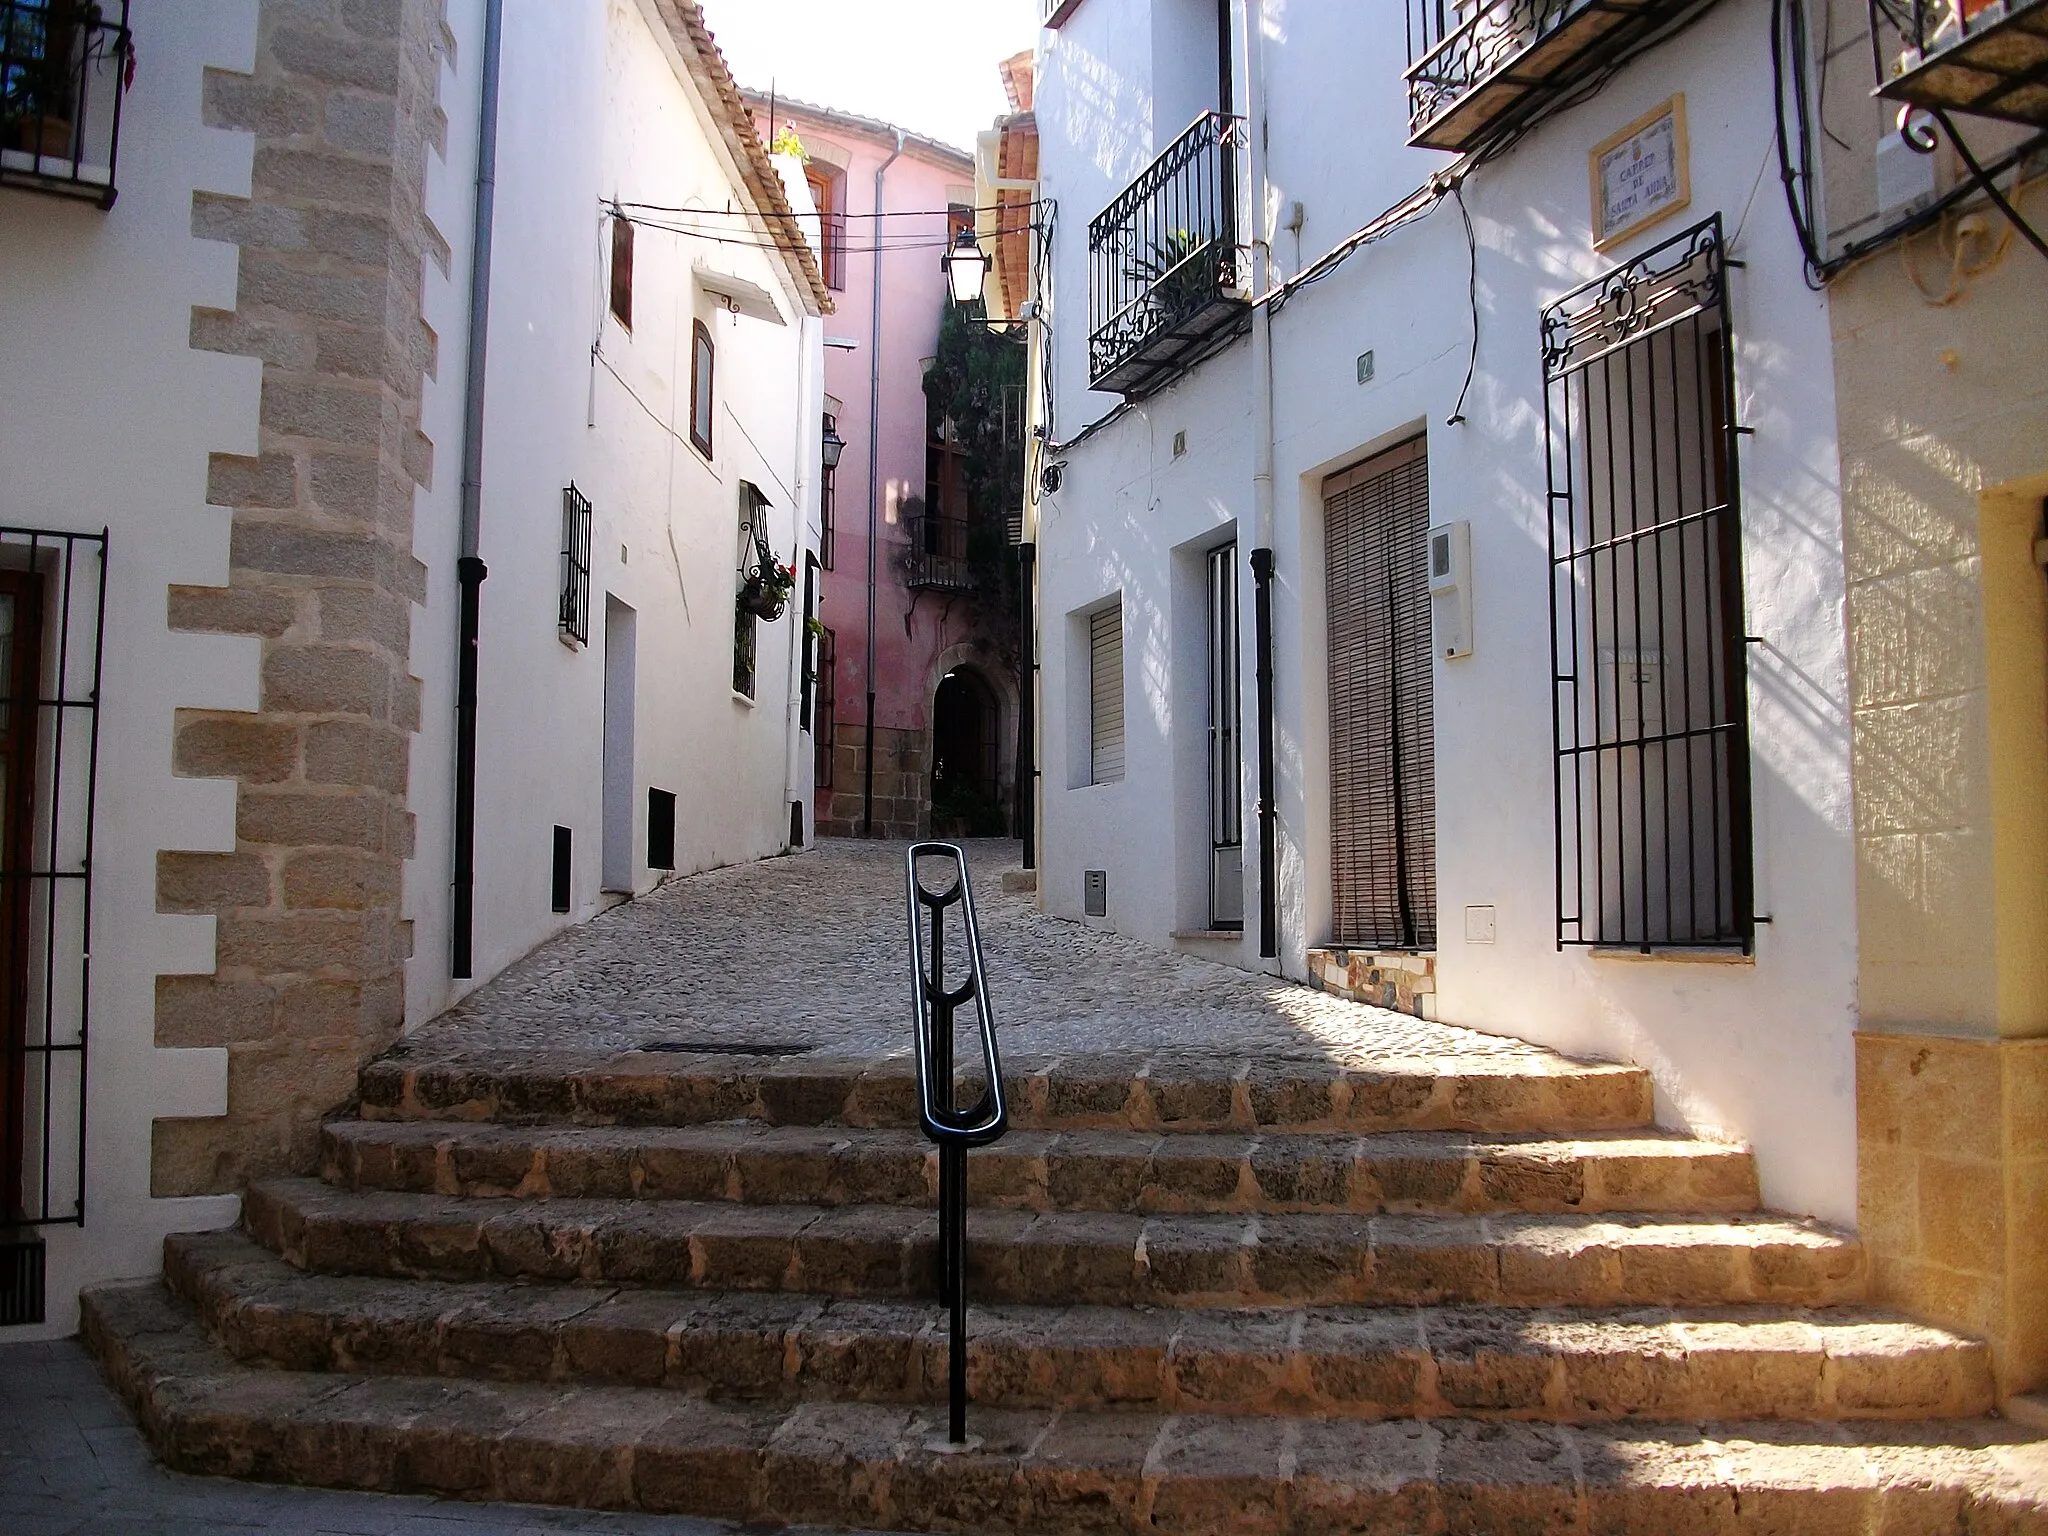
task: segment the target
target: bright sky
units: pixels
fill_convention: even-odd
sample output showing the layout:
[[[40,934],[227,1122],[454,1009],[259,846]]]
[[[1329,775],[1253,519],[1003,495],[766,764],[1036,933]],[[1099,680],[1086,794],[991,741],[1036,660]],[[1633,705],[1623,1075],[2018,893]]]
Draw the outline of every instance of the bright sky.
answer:
[[[705,18],[740,85],[779,92],[812,103],[878,118],[968,151],[975,136],[1008,109],[996,64],[1035,41],[1041,0],[702,0]]]

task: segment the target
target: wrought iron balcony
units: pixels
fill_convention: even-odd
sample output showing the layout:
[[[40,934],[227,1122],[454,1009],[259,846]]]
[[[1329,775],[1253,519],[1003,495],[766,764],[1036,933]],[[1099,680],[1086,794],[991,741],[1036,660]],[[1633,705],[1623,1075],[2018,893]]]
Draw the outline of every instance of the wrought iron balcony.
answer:
[[[1157,390],[1236,334],[1250,310],[1241,288],[1248,261],[1238,241],[1244,122],[1237,117],[1211,112],[1199,118],[1089,224],[1090,383],[1095,388],[1135,397]]]
[[[1932,110],[1956,111],[2048,128],[2048,0],[1870,0],[1870,29],[1880,96]]]
[[[1585,83],[1625,51],[1684,12],[1699,9],[1703,0],[1408,0],[1410,144],[1463,153],[1509,131]]]
[[[919,511],[909,514],[904,521],[909,543],[906,577],[909,587],[947,591],[971,591],[976,585],[970,557],[971,521],[965,517]]]
[[[0,185],[18,186],[88,199],[105,208],[113,205],[122,100],[132,74],[134,57],[128,25],[128,0],[0,0]]]

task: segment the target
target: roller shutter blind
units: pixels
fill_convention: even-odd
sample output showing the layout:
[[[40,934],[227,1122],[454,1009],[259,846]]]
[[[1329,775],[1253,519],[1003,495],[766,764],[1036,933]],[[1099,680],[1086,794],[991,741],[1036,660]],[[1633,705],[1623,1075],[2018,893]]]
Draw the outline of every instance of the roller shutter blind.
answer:
[[[1429,507],[1425,443],[1419,437],[1324,482],[1331,752],[1333,944],[1394,949],[1431,949],[1436,941],[1433,666],[1426,560]]]
[[[1123,652],[1121,629],[1121,601],[1089,617],[1090,687],[1090,783],[1118,782],[1124,777]]]

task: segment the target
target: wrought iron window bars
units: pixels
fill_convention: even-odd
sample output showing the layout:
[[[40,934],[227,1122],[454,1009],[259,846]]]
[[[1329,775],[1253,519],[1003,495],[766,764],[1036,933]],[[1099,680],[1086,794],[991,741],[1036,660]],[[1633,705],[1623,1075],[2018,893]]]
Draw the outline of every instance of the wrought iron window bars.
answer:
[[[921,841],[906,854],[906,894],[912,981],[912,1004],[920,1121],[925,1136],[939,1147],[940,1289],[950,1317],[949,1388],[949,1443],[966,1445],[966,1282],[967,1152],[971,1147],[989,1145],[1006,1134],[1007,1118],[1000,1058],[966,856],[958,844]],[[975,1097],[964,1107],[959,1100],[963,1074],[956,1071],[955,1026],[957,1010],[970,1002],[974,1009],[980,1055],[980,1085]],[[947,913],[956,908],[967,961],[967,978],[955,987],[948,984],[945,948]],[[937,890],[926,887],[918,870],[923,858],[951,863],[951,883]]]
[[[1754,932],[1750,759],[1733,363],[1722,230],[1716,215],[1560,299],[1542,314],[1550,535],[1558,946],[1751,948]]]
[[[563,528],[558,626],[561,637],[578,645],[588,644],[590,609],[590,579],[592,506],[572,482],[563,492]]]
[[[88,199],[104,209],[113,206],[123,98],[134,70],[134,51],[128,23],[128,0],[0,0],[0,184]]]
[[[1242,289],[1249,262],[1239,242],[1244,119],[1212,111],[1201,115],[1089,224],[1090,384],[1095,388],[1137,397],[1158,389],[1233,338],[1249,316],[1249,302]]]
[[[0,527],[0,581],[9,591],[9,627],[0,668],[0,739],[6,771],[0,834],[0,1026],[0,1228],[84,1223],[87,1191],[86,1127],[95,819],[108,535]]]

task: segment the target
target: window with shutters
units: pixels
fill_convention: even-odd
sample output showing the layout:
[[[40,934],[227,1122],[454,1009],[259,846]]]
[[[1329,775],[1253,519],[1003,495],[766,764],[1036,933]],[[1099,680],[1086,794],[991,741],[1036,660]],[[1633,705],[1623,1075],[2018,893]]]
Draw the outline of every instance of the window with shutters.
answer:
[[[1121,781],[1124,775],[1124,722],[1123,645],[1121,629],[1121,600],[1089,616],[1089,783],[1100,784]]]
[[[635,228],[632,222],[614,208],[611,224],[610,313],[629,331],[633,322],[633,269]]]
[[[806,165],[805,174],[814,204],[818,211],[820,230],[820,267],[829,289],[842,291],[845,287],[844,260],[847,239],[847,217],[845,207],[845,173],[817,164]]]
[[[1425,441],[1418,437],[1331,478],[1324,483],[1332,804],[1332,942],[1339,945],[1401,950],[1432,949],[1436,941],[1433,662],[1427,577],[1428,483]]]
[[[713,427],[715,348],[710,331],[702,320],[694,321],[691,378],[691,406],[689,431],[692,444],[708,459],[713,455]]]

